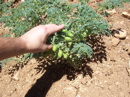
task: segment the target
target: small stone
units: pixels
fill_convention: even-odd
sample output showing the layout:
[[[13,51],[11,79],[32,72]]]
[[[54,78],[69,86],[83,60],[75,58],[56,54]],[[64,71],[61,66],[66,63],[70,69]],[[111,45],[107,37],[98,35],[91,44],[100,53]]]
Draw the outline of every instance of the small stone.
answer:
[[[18,72],[11,78],[17,81],[19,80],[18,76],[19,72]]]
[[[81,73],[79,76],[78,74],[78,78],[80,81],[83,77],[83,75]]]
[[[115,14],[116,12],[116,10],[114,9],[112,10],[107,10],[106,12],[110,14]]]
[[[118,86],[121,84],[118,82],[114,83]]]
[[[116,31],[118,31],[118,33],[114,34],[115,37],[121,39],[122,39],[126,38],[127,34],[127,32],[125,30],[121,29]]]
[[[111,41],[112,41],[112,45],[115,46],[117,46],[120,42],[121,41],[117,38],[115,38],[113,37]]]
[[[127,12],[123,12],[122,15],[126,18],[130,19],[130,14]]]

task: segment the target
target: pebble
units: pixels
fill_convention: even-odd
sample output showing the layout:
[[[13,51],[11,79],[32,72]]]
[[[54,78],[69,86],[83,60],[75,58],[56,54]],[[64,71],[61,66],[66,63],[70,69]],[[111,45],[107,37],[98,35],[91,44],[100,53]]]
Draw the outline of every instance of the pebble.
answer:
[[[126,18],[130,19],[130,14],[127,12],[122,12],[122,15]]]
[[[19,80],[18,76],[19,72],[18,72],[11,78],[17,81]]]
[[[112,10],[107,10],[106,12],[110,14],[115,14],[116,12],[116,10],[114,9]]]
[[[127,37],[127,33],[126,30],[123,29],[117,30],[119,32],[115,34],[114,35],[116,38],[123,39]],[[119,33],[119,34],[118,34]]]
[[[114,83],[118,86],[121,84],[118,82]]]
[[[78,74],[78,78],[80,81],[83,77],[83,75],[81,73],[79,76]]]

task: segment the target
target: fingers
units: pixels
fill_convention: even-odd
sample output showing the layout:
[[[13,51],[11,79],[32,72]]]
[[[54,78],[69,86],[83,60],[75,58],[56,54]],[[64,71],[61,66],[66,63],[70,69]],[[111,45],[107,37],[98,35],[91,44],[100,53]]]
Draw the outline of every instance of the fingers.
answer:
[[[49,24],[44,26],[48,29],[46,29],[49,35],[61,30],[65,27],[64,26],[63,24],[61,25]]]
[[[52,49],[52,45],[46,45],[47,50],[48,50]]]
[[[42,47],[42,51],[47,51],[51,49],[52,49],[52,45],[47,44]]]

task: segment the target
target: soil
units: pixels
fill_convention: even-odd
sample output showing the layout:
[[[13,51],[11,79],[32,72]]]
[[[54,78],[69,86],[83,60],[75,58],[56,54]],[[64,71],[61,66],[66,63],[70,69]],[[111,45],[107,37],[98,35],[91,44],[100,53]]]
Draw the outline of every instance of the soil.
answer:
[[[40,59],[34,59],[29,60],[25,63],[19,64],[17,64],[13,61],[8,62],[4,67],[0,68],[1,71],[0,76],[0,97],[130,97],[130,19],[127,18],[122,16],[122,12],[126,11],[126,12],[130,11],[128,9],[130,8],[130,4],[126,4],[125,3],[124,8],[121,8],[115,9],[116,13],[110,13],[109,17],[104,17],[106,20],[111,26],[111,28],[112,32],[118,29],[124,29],[127,33],[126,38],[122,39],[116,38],[113,34],[109,36],[99,36],[91,37],[89,41],[93,47],[94,51],[94,54],[92,60],[88,59],[84,61],[82,65],[79,69],[75,70],[71,67],[68,65],[64,64],[58,60],[53,60],[53,62],[50,58]],[[0,35],[3,35],[3,33],[9,33],[8,28],[3,28],[1,24],[0,27]],[[90,5],[94,8],[96,3],[103,0],[91,0]],[[72,2],[77,0],[70,0]]]

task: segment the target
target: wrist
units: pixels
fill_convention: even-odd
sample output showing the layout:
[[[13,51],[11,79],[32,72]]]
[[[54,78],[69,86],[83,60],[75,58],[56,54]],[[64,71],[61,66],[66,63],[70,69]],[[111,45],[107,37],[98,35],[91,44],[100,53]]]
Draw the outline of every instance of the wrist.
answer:
[[[19,45],[23,53],[29,53],[26,42],[25,41],[23,38],[20,37],[15,39],[19,42],[20,45]]]

